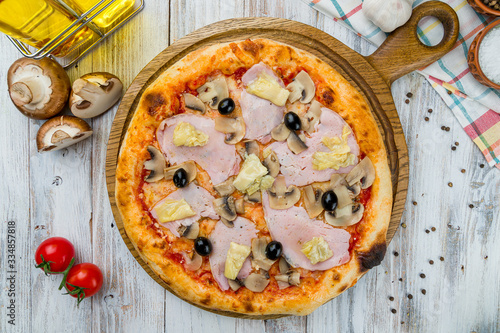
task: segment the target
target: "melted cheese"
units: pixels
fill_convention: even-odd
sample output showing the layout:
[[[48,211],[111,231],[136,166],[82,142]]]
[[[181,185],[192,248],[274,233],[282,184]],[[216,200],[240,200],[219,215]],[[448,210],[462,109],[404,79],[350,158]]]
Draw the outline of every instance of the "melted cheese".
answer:
[[[315,152],[312,157],[313,168],[316,170],[323,170],[329,168],[337,170],[342,167],[346,167],[355,164],[355,156],[351,153],[351,149],[347,143],[347,138],[351,132],[348,126],[344,126],[342,136],[342,138],[338,137],[322,137],[321,142],[330,149],[330,152]]]
[[[260,182],[260,190],[264,191],[267,190],[272,187],[272,186],[274,182],[275,178],[269,175],[263,176]]]
[[[189,123],[185,122],[181,122],[177,124],[174,130],[173,137],[173,143],[177,146],[186,146],[190,147],[197,146],[203,146],[207,144],[209,137],[208,135],[201,131],[197,130],[194,126]]]
[[[247,194],[251,195],[260,190],[261,177],[260,177],[256,179],[245,191]]]
[[[240,171],[238,175],[234,180],[233,184],[240,192],[244,192],[257,180],[268,173],[268,169],[264,166],[263,166],[258,157],[254,154],[249,154],[251,155],[247,156],[241,167]],[[260,186],[260,180],[258,184],[257,190]]]
[[[229,250],[228,250],[226,259],[225,266],[224,276],[229,279],[234,280],[237,276],[243,265],[246,259],[249,255],[251,251],[250,247],[245,245],[241,245],[231,241]]]
[[[346,167],[354,164],[355,159],[354,155],[349,153],[347,154],[342,154],[338,155],[334,153],[322,152],[317,152],[313,154],[313,168],[316,170],[323,170],[329,168],[333,169],[338,170],[342,167]]]
[[[307,242],[303,245],[301,250],[311,262],[313,265],[319,262],[325,261],[333,256],[333,251],[329,247],[328,243],[324,239],[323,237],[314,237],[313,239]]]
[[[158,217],[159,223],[164,223],[182,219],[189,217],[195,216],[196,214],[190,206],[185,199],[175,200],[167,199],[160,205],[155,207],[154,209]]]
[[[257,79],[253,81],[247,86],[246,91],[249,93],[270,101],[274,104],[278,106],[284,106],[287,100],[290,93],[289,91],[282,87],[280,85],[275,78],[264,72],[262,72]]]
[[[263,191],[268,190],[273,185],[275,178],[269,175],[266,175],[262,177],[258,177],[245,191],[247,194],[251,195],[260,190]]]

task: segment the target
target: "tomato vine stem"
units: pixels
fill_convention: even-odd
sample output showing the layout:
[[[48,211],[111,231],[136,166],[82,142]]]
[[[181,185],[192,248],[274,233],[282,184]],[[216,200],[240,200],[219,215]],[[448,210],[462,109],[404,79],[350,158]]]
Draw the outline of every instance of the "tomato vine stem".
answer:
[[[57,273],[58,274],[63,274],[63,278],[59,287],[58,290],[61,290],[65,285],[67,278],[68,273],[69,271],[72,267],[74,263],[75,259],[73,258],[72,258],[69,265],[68,266],[65,271]]]
[[[43,255],[40,254],[42,261],[41,263],[37,265],[35,263],[35,267],[38,268],[42,268],[46,276],[47,276],[50,274],[59,274],[62,272],[52,272],[51,270],[50,263],[55,263],[52,261],[46,261],[43,256]]]

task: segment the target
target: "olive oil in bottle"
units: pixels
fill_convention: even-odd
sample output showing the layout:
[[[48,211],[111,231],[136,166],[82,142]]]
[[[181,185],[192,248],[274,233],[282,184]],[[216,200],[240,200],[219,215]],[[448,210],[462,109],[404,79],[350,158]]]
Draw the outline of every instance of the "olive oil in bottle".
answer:
[[[0,0],[0,31],[10,36],[36,48],[40,48],[67,28],[75,19],[75,18],[53,6],[49,2],[42,0]],[[58,57],[63,57],[92,38],[93,33],[86,27],[84,27],[64,42],[65,43],[57,48],[52,54]]]
[[[105,32],[106,32],[114,26],[120,23],[134,8],[135,0],[115,0],[113,3],[112,0],[106,1],[90,14],[91,15],[104,6],[112,2],[110,5],[92,20],[94,24]],[[65,0],[64,2],[72,8],[79,14],[83,14],[84,13],[100,2],[100,0]]]

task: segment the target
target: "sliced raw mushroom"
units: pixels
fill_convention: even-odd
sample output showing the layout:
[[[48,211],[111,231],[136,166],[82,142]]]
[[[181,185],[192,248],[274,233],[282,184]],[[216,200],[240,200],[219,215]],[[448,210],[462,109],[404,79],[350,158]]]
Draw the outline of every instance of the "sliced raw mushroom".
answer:
[[[319,123],[321,116],[322,111],[321,110],[322,104],[317,101],[312,101],[311,105],[306,114],[307,117],[309,122],[309,127],[310,127],[308,131],[309,133],[313,131],[317,123]]]
[[[250,195],[246,194],[244,197],[244,200],[251,203],[261,203],[262,199],[261,198],[261,191],[257,191]]]
[[[309,120],[307,116],[307,113],[300,115],[299,116],[302,124],[301,129],[302,130],[308,133],[310,133],[314,130],[311,130],[311,126]]]
[[[362,189],[366,189],[372,185],[375,179],[375,169],[371,161],[367,156],[362,161],[357,164],[348,174],[346,178],[347,183],[351,186],[356,183],[360,182]]]
[[[273,150],[264,160],[262,163],[269,171],[269,175],[275,178],[276,178],[280,170],[280,163],[276,154]]]
[[[60,150],[83,140],[89,137],[93,132],[91,128],[83,119],[71,116],[66,115],[55,117],[45,122],[39,129],[37,135],[37,147],[39,152]]]
[[[245,158],[245,155],[249,155],[254,154],[258,157],[260,156],[260,147],[258,143],[254,140],[250,140],[248,141],[244,141],[242,146],[238,149],[238,152],[242,158]]]
[[[309,186],[304,187],[304,204],[307,212],[310,218],[316,218],[323,210],[322,202],[321,202],[324,191],[319,188],[315,188],[311,185],[307,185]]]
[[[291,267],[288,263],[283,256],[280,258],[279,265],[279,269],[280,275],[287,275],[287,274],[292,272]],[[277,279],[276,278],[278,286],[280,290],[288,288],[290,285],[287,278],[285,281],[279,281],[281,280]]]
[[[228,283],[230,287],[233,291],[237,291],[239,288],[243,286],[243,282],[241,280],[237,279],[234,280],[228,279]]]
[[[266,257],[265,251],[268,241],[266,237],[256,238],[252,239],[251,247],[252,251],[252,267],[263,270],[268,271],[271,267],[274,264],[275,260],[271,260]]]
[[[190,225],[186,226],[182,225],[178,228],[178,232],[181,236],[186,238],[189,239],[195,239],[199,236],[200,227],[198,222],[195,222]]]
[[[350,192],[351,194],[351,198],[353,198],[359,195],[361,191],[361,187],[360,183],[356,183],[351,186],[347,186],[347,188]]]
[[[349,191],[346,186],[340,185],[342,186],[338,186],[333,189],[334,192],[337,197],[337,209],[342,208],[349,205],[352,205],[352,199]]]
[[[185,93],[184,95],[183,93],[185,108],[195,111],[201,112],[201,114],[205,114],[206,108],[204,103],[197,97],[191,94],[187,93]]]
[[[220,132],[228,134],[225,139],[225,143],[230,144],[235,144],[242,140],[246,133],[246,129],[244,121],[242,117],[231,118],[225,117],[217,117],[215,120],[215,129]]]
[[[254,292],[261,292],[266,288],[269,283],[269,281],[264,274],[258,273],[251,273],[244,281],[244,285],[250,290]]]
[[[289,208],[299,201],[301,194],[299,189],[294,185],[292,185],[287,188],[284,176],[280,175],[275,179],[274,184],[270,190],[268,190],[269,194],[269,204],[272,209],[285,209]]]
[[[224,219],[228,221],[233,221],[236,219],[237,215],[234,200],[235,199],[231,196],[224,196],[224,197],[216,199],[213,202],[214,209],[217,214],[222,218],[220,219]]]
[[[166,166],[166,162],[164,157],[162,153],[154,146],[151,145],[146,148],[150,156],[150,159],[144,162],[144,169],[150,170],[149,176],[146,176],[144,180],[147,182],[155,182],[160,180],[164,178],[164,170]]]
[[[306,144],[302,140],[295,132],[290,132],[290,134],[287,139],[287,143],[290,150],[295,154],[299,154],[306,150],[308,148]]]
[[[289,274],[288,273],[289,278],[288,283],[292,285],[298,286],[300,283],[300,273],[295,271]]]
[[[290,92],[289,98],[288,98],[291,103],[293,103],[298,100],[302,103],[306,104],[310,102],[314,98],[315,94],[315,87],[314,83],[308,73],[304,71],[300,71],[296,76],[292,82],[288,84],[287,88]]]
[[[15,61],[10,67],[7,74],[7,80],[10,97],[18,110],[26,116],[35,119],[47,119],[56,115],[62,110],[68,99],[70,91],[70,79],[62,66],[50,58],[47,57],[40,60],[25,58],[21,58]]]
[[[289,136],[291,132],[290,129],[288,129],[284,123],[282,123],[276,127],[271,131],[271,135],[274,140],[279,141],[286,141]]]
[[[298,286],[300,283],[300,273],[298,272],[293,272],[288,274],[288,283],[289,283],[293,286]]]
[[[345,215],[341,216],[338,214],[339,209],[337,209],[333,212],[325,212],[325,222],[333,226],[340,227],[344,227],[352,225],[358,223],[362,219],[364,211],[364,206],[359,203],[355,203],[351,205],[346,207],[350,209],[350,214]]]
[[[245,145],[245,149],[248,155],[254,154],[257,156],[261,155],[260,154],[260,147],[257,141],[251,140],[252,141],[247,141],[243,144]]]
[[[279,270],[281,274],[285,274],[289,272],[291,270],[291,266],[290,265],[283,256],[280,258],[279,265]]]
[[[235,200],[235,207],[237,214],[243,215],[245,213],[244,200],[243,198],[240,198]]]
[[[336,218],[340,218],[347,217],[351,215],[352,215],[353,205],[352,203],[343,207],[337,207],[333,213]]]
[[[277,275],[276,274],[275,278],[277,281],[284,282],[290,285],[293,285],[298,286],[300,283],[300,273],[299,273],[295,271],[291,271],[290,273]]]
[[[225,181],[214,186],[214,188],[220,196],[228,196],[232,194],[236,189],[233,184],[234,179],[234,175]]]
[[[173,166],[166,168],[164,168],[164,175],[165,179],[170,180],[172,180],[174,175],[177,170],[181,169],[181,168],[185,170],[187,174],[188,184],[195,180],[197,175],[197,169],[196,165],[194,161],[188,161],[181,164]]]
[[[230,221],[222,217],[221,216],[220,220],[225,226],[229,228],[233,228],[234,226],[234,221]]]
[[[302,125],[302,129],[308,133],[310,133],[314,132],[315,128],[315,126],[319,123],[322,111],[321,110],[322,105],[317,101],[315,99],[311,104],[307,112],[301,117]]]
[[[344,175],[340,174],[332,174],[329,184],[329,189],[333,189],[339,186],[348,186],[348,185],[344,177]]]
[[[290,287],[290,285],[288,282],[288,275],[284,274],[280,274],[274,276],[277,282],[278,286],[279,289],[281,290]]]
[[[182,255],[185,261],[184,266],[187,270],[194,271],[198,270],[201,266],[203,261],[202,256],[201,256],[195,252],[194,251],[192,257],[188,256],[190,255],[185,252],[182,252]]]
[[[224,99],[229,97],[229,93],[227,83],[225,78],[222,76],[211,81],[207,82],[203,85],[197,89],[199,99],[204,102],[209,103],[209,106],[213,109],[217,109],[220,101]]]
[[[123,85],[119,78],[112,74],[105,72],[96,72],[84,75],[73,82],[69,103],[72,113],[81,118],[90,118],[95,117],[107,111],[115,104],[116,104],[122,95]]]

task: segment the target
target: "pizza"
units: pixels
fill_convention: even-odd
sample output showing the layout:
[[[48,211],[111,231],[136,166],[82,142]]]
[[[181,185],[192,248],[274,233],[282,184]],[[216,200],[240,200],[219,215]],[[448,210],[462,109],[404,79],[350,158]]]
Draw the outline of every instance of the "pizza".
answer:
[[[266,39],[254,39],[213,45],[193,51],[164,71],[142,94],[122,141],[116,172],[115,198],[126,234],[141,257],[175,294],[194,305],[223,314],[253,317],[288,315],[306,315],[355,284],[364,273],[381,262],[386,250],[386,235],[392,208],[392,189],[385,147],[375,120],[363,96],[337,71],[314,55],[289,45]]]

